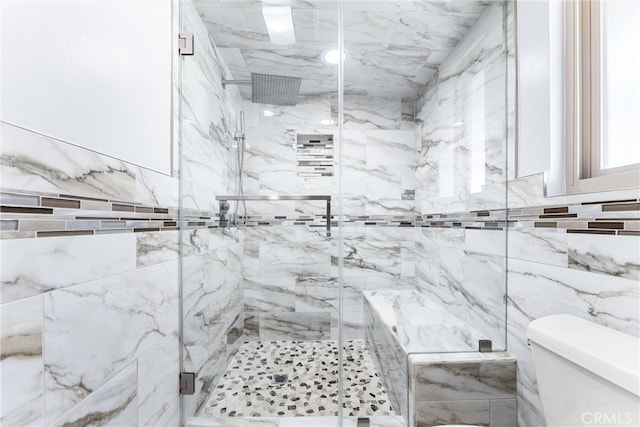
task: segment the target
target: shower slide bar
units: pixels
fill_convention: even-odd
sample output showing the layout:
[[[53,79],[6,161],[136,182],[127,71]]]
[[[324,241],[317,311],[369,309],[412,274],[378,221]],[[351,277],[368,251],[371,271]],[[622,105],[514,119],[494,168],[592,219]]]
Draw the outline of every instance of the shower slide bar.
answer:
[[[214,198],[220,202],[220,226],[224,227],[228,226],[228,221],[226,218],[226,214],[229,209],[228,201],[307,201],[322,200],[326,201],[326,227],[327,237],[331,237],[331,195],[239,195],[219,195]]]

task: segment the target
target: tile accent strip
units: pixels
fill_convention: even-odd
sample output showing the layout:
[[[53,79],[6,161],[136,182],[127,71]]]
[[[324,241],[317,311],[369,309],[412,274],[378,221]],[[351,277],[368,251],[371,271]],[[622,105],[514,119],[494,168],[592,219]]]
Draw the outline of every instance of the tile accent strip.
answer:
[[[23,193],[4,189],[0,194],[0,238],[5,239],[98,234],[121,232],[158,232],[181,229],[218,228],[218,214],[213,211],[184,210],[181,221],[177,207],[153,206],[119,200],[93,199],[65,194]],[[640,234],[640,199],[596,203],[592,202],[559,206],[526,208],[521,209],[461,212],[457,213],[416,215],[362,215],[344,216],[343,223],[344,227],[356,226],[458,228],[501,230],[505,228],[526,229],[556,229],[570,233],[598,234],[636,236]],[[278,226],[302,226],[321,229],[326,228],[326,217],[322,215],[254,215],[248,217],[247,227]],[[337,217],[332,217],[332,227],[338,227]]]

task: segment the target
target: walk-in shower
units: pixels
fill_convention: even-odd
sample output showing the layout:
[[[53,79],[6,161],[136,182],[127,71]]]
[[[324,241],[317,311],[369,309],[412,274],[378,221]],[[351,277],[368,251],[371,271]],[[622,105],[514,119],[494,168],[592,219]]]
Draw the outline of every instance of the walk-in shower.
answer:
[[[514,13],[509,2],[420,0],[404,1],[311,0],[278,5],[294,26],[286,45],[272,42],[272,24],[262,10],[269,1],[200,0],[181,3],[182,30],[195,34],[195,56],[182,58],[183,211],[189,220],[183,232],[182,305],[183,371],[195,373],[194,394],[183,397],[183,420],[187,426],[249,425],[248,417],[276,425],[290,417],[309,417],[309,425],[354,425],[359,417],[383,427],[438,424],[428,416],[441,415],[440,421],[463,420],[456,411],[467,408],[455,398],[430,400],[430,411],[417,411],[423,368],[454,353],[512,367],[503,352],[506,347],[504,250],[509,106],[506,91],[510,66],[508,29]],[[336,65],[323,60],[323,53],[336,47],[350,54]],[[491,343],[492,352],[475,358],[481,343]],[[216,219],[214,227],[199,227],[203,217]]]

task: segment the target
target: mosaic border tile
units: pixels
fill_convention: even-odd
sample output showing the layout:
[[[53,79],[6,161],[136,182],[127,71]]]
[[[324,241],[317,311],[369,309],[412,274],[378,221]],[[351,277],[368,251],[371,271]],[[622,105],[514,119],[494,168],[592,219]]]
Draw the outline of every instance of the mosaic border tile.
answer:
[[[28,238],[134,232],[159,232],[172,230],[219,227],[218,214],[212,211],[184,210],[180,219],[179,208],[136,203],[120,200],[99,199],[65,194],[33,193],[5,190],[0,191],[0,239]],[[571,233],[640,236],[640,199],[627,199],[514,209],[483,210],[466,212],[413,215],[363,215],[345,216],[342,223],[344,227],[359,226],[441,228],[457,228],[487,230],[522,229],[556,229]],[[326,215],[253,215],[247,217],[247,227],[280,226],[302,226],[322,230],[326,229]],[[339,227],[338,217],[332,217],[331,227]]]

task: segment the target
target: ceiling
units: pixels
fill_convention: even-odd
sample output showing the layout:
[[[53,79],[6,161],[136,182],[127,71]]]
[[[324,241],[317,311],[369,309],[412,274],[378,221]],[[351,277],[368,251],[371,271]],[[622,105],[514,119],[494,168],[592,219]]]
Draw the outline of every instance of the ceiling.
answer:
[[[348,57],[345,63],[345,93],[384,97],[413,98],[434,74],[438,67],[463,37],[491,2],[490,0],[344,0],[344,43]],[[250,72],[255,72],[302,77],[301,95],[325,95],[337,92],[337,66],[328,64],[321,59],[323,52],[337,45],[338,33],[338,2],[334,0],[193,0],[194,4],[235,79],[250,79]],[[271,44],[262,13],[262,5],[291,5],[296,37],[295,45],[277,45]],[[250,90],[244,87],[243,96],[250,96]]]

